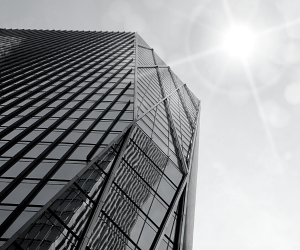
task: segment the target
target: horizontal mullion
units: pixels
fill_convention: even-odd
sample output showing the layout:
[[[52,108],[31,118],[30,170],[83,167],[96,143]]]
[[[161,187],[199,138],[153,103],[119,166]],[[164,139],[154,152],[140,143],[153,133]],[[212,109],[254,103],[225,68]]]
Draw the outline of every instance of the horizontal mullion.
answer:
[[[130,140],[139,150],[155,167],[162,175],[162,176],[166,177],[167,181],[168,180],[176,189],[177,187],[171,179],[166,175],[164,173],[156,164],[141,148],[136,144],[134,140],[130,139]],[[169,157],[165,156],[167,158],[168,158],[169,161]]]
[[[0,155],[1,155],[14,145],[17,142],[23,138],[29,133],[34,130],[37,126],[43,122],[53,114],[59,110],[77,95],[79,95],[82,91],[83,90],[89,87],[93,82],[90,83],[90,84],[84,87],[76,93],[75,93],[67,100],[62,103],[52,110],[42,118],[39,119],[33,124],[27,128],[19,134],[13,139],[8,142],[5,146],[0,149]],[[88,95],[80,102],[75,105],[73,109],[70,110],[66,113],[54,123],[49,127],[53,127],[53,128],[57,126],[71,114],[76,111],[76,108],[81,106],[88,99],[93,95],[93,92]],[[109,78],[107,81],[101,84],[98,88],[99,89],[103,86],[108,82],[109,82]],[[0,169],[0,175],[6,167],[2,166]],[[0,132],[0,139],[1,137],[3,136],[1,135],[5,133],[5,130]],[[32,113],[31,113],[27,115],[32,118]],[[17,158],[16,155],[12,160]],[[104,94],[102,99],[106,98],[105,97]],[[111,78],[115,77],[113,75]],[[7,164],[8,168],[9,164]],[[21,152],[17,153],[20,154]]]
[[[8,73],[14,70],[17,65],[23,64],[29,61],[33,58],[37,58],[41,56],[47,56],[47,54],[51,57],[51,54],[47,53],[48,52],[51,47],[56,48],[52,46],[55,45],[55,41],[60,40],[60,39],[64,41],[64,40],[68,41],[66,36],[66,39],[61,37],[48,35],[44,40],[39,41],[42,35],[39,35],[39,36],[29,40],[27,38],[18,45],[18,47],[14,49],[14,54],[10,55],[9,56],[5,58],[7,62],[2,64],[3,71],[0,75],[3,76]],[[46,39],[46,44],[50,44],[47,48],[49,49],[45,51],[45,41]],[[40,49],[38,48],[42,48],[42,53],[38,53]],[[74,37],[73,33],[69,36]],[[32,53],[34,53],[34,56],[32,57]]]
[[[56,173],[59,168],[66,160],[68,156],[72,154],[77,146],[78,142],[77,140],[72,146],[64,155],[51,169],[34,188],[20,204],[14,211],[5,221],[2,226],[4,229],[1,228],[2,234],[22,212],[24,207],[32,201],[41,189],[45,186],[47,181]],[[23,174],[14,179],[1,193],[0,197],[0,201],[11,192],[14,186],[21,181],[23,177],[30,173],[30,171],[37,163],[38,165],[49,152],[44,152],[40,155],[22,172]],[[56,143],[61,139],[59,138],[51,145],[54,149]],[[8,162],[1,167],[10,167]],[[72,126],[76,126],[78,124],[73,124]],[[80,119],[76,122],[80,123]],[[81,135],[80,139],[84,139]],[[36,142],[32,142],[32,144],[36,144]],[[49,147],[46,151],[50,151]]]
[[[75,48],[73,53],[72,51],[69,55],[69,51],[65,52],[67,58],[70,58],[65,61],[65,57],[61,58],[61,53],[59,56],[58,54],[59,62],[51,60],[49,64],[45,64],[38,68],[34,67],[34,70],[28,72],[28,69],[23,69],[26,73],[20,76],[14,78],[0,85],[2,88],[8,86],[16,81],[24,79],[27,76],[32,76],[18,83],[21,87],[25,83],[30,82],[30,80],[35,80],[35,79],[48,73],[51,73],[40,79],[46,80],[51,77],[56,75],[60,72],[62,72],[67,69],[77,64],[76,60],[74,63],[74,57],[80,59],[78,60],[83,61],[82,54],[86,54],[84,58],[88,58],[92,55],[88,55],[89,51],[93,55],[97,56],[97,51],[104,50],[109,47],[111,40],[107,40],[106,42],[98,46],[94,46],[93,44],[89,46],[85,46],[85,44],[82,44],[82,49]],[[3,91],[5,94],[10,89],[6,89],[0,92],[0,95],[3,95]],[[106,44],[109,44],[109,45],[102,47]],[[95,51],[95,47],[99,49]],[[72,64],[65,65],[70,62]],[[54,68],[49,66],[54,65]],[[3,82],[6,79],[2,79]],[[11,75],[7,77],[12,77]],[[13,89],[17,86],[13,86],[15,87],[11,89]],[[81,52],[81,54],[77,54]],[[58,68],[62,66],[62,68]],[[57,71],[53,71],[57,69]]]
[[[142,209],[142,208],[138,206],[124,190],[114,181],[113,180],[114,187],[115,185],[117,189],[125,196],[126,196],[126,197],[143,215],[150,220],[153,225],[157,227],[158,230],[158,227],[154,221],[149,217],[148,216]],[[104,171],[103,170],[97,163],[95,163],[99,170],[106,176],[107,176],[107,173]]]
[[[42,122],[40,118],[39,120],[23,131],[19,134],[13,139],[11,140],[0,149],[0,154],[2,154],[5,152],[23,138],[29,133],[35,129]],[[89,96],[86,97],[86,98],[79,103],[75,105],[73,109],[70,110],[48,128],[49,131],[49,129],[53,128],[53,129],[66,119],[71,113],[75,112],[77,107],[79,107],[83,104],[84,104],[85,100],[89,98]],[[8,169],[10,165],[18,159],[17,155],[21,154],[22,149],[15,157],[10,160],[10,163],[8,163],[4,165],[0,168],[0,175]],[[65,105],[68,101],[67,99],[64,103],[60,104],[57,108],[57,110],[60,110],[61,106]],[[34,145],[33,143],[36,143],[38,139],[42,138],[42,135],[40,135],[33,141],[32,141],[32,145]],[[100,88],[105,85],[108,81],[99,86],[99,88]],[[92,108],[96,105],[98,105],[97,101],[96,104],[91,107],[90,109],[92,112]],[[78,122],[82,121],[79,119],[74,120]],[[100,100],[104,99],[105,97],[104,95],[103,98],[99,99]],[[53,110],[53,112],[56,112],[56,110]],[[46,115],[46,119],[49,115],[49,113],[47,117]],[[48,131],[48,132],[45,136],[50,132]],[[44,130],[44,132],[42,134],[46,132]],[[89,94],[92,95],[93,93]],[[86,88],[88,87],[87,85]]]
[[[152,194],[160,198],[160,200],[167,206],[165,207],[169,207],[169,203],[168,205],[165,200],[157,193],[145,179],[131,166],[127,160],[123,158],[122,160],[123,160],[130,169],[131,170],[138,176],[140,180],[145,183],[148,188],[152,191]]]
[[[71,49],[65,50],[65,48],[61,45],[64,49],[62,49],[56,52],[55,55],[49,53],[48,57],[46,62],[43,62],[46,60],[40,57],[36,60],[32,62],[32,60],[30,61],[25,65],[20,65],[20,70],[15,69],[11,71],[13,72],[13,73],[9,75],[3,76],[1,80],[3,81],[9,79],[18,75],[23,74],[22,77],[25,75],[31,74],[35,72],[36,72],[36,65],[38,64],[43,66],[38,69],[43,69],[52,65],[55,65],[61,61],[63,56],[64,58],[62,59],[68,58],[72,58],[74,54],[78,54],[78,49],[82,47],[81,51],[85,51],[86,49],[95,47],[94,42],[93,40],[89,40],[89,42],[83,42],[79,43],[76,47],[71,45]],[[31,54],[34,52],[29,52],[29,55],[26,57],[32,58]],[[97,44],[97,47],[101,46],[103,44]],[[111,39],[107,39],[108,42]],[[59,59],[59,61],[56,60]]]
[[[51,47],[55,48],[55,49],[54,53],[50,54],[45,52],[45,43],[44,41],[38,42],[33,42],[32,46],[27,46],[29,45],[24,46],[24,51],[25,49],[26,53],[21,55],[25,58],[25,62],[19,60],[20,54],[17,50],[15,51],[14,49],[14,53],[17,53],[16,57],[18,58],[17,62],[15,62],[15,67],[11,65],[9,65],[3,68],[4,71],[6,67],[10,70],[8,71],[14,71],[18,68],[24,68],[26,64],[27,65],[33,64],[32,63],[36,60],[31,60],[37,58],[36,62],[37,61],[40,61],[40,56],[42,55],[46,57],[47,58],[51,58],[62,51],[66,51],[66,48],[71,47],[77,46],[85,42],[84,40],[82,43],[82,39],[87,40],[91,39],[87,37],[83,38],[81,34],[77,34],[71,33],[72,34],[67,34],[63,39],[60,37],[54,37],[54,39],[52,34],[45,38],[46,42],[48,46],[46,51],[49,51]],[[41,47],[41,53],[38,53],[40,49],[37,49],[37,44],[43,44],[39,47]],[[65,43],[61,43],[65,41],[64,40],[68,42],[67,47]],[[31,47],[34,52],[34,56],[32,56],[32,52],[31,49],[30,51]],[[7,73],[7,71],[0,74],[2,78],[3,74],[3,73]],[[105,38],[108,34],[102,34]],[[91,35],[94,36],[96,40],[97,39],[97,35]],[[73,43],[71,45],[70,42],[70,38]],[[74,42],[78,42],[77,41],[79,42],[75,45]],[[31,55],[29,59],[27,55]],[[28,42],[31,44],[32,42],[33,41]],[[13,57],[9,59],[13,60]],[[60,46],[56,47],[58,46],[56,45],[62,45]],[[58,49],[61,48],[63,49]]]
[[[37,60],[37,62],[43,65],[43,66],[38,69],[44,68],[44,66],[55,65],[60,62],[55,61],[56,59],[57,58],[61,60],[61,57],[65,55],[70,58],[72,59],[73,55],[73,54],[78,54],[78,48],[84,48],[80,50],[84,52],[87,48],[91,48],[95,47],[94,42],[93,40],[88,43],[83,43],[85,42],[80,43],[77,47],[72,46],[73,49],[67,51],[63,50],[57,52],[57,55],[49,55],[49,63],[47,64],[46,65],[40,57]],[[3,81],[10,78],[15,75],[20,74],[24,72],[28,72],[31,74],[35,71],[34,70],[29,72],[30,68],[35,69],[37,64],[38,63],[34,64],[30,60],[28,64],[31,66],[25,68],[24,65],[21,65],[21,70],[18,71],[14,70],[13,72],[14,74],[2,78],[1,80]],[[98,43],[96,47],[100,47],[110,42],[111,38],[105,40],[105,42],[99,44]],[[75,53],[70,52],[75,51]],[[24,77],[24,74],[21,76]]]
[[[102,210],[101,213],[116,227],[130,242],[136,247],[134,248],[138,250],[142,250],[127,234],[109,217],[103,210]]]
[[[60,84],[52,88],[52,90],[45,93],[38,98],[40,99],[35,99],[31,101],[25,106],[20,109],[15,111],[8,116],[8,117],[1,119],[0,120],[0,124],[2,124],[7,121],[10,117],[11,116],[14,116],[26,109],[26,106],[30,106],[37,102],[41,99],[45,98],[51,93],[63,86],[68,82],[74,79],[82,74],[82,72],[78,72],[78,73],[65,80]],[[50,85],[56,82],[57,80],[58,79],[53,79],[46,85],[39,88],[35,89],[35,92],[19,98],[8,105],[3,107],[0,109],[0,113],[2,113],[8,110],[12,106],[14,106],[26,99],[27,99],[33,94],[37,92],[42,90],[42,88],[47,88],[47,85]],[[117,57],[116,55],[113,59],[106,63],[102,65],[89,74],[78,81],[76,85],[77,85],[82,82],[90,76],[97,72],[100,69],[107,65],[110,61],[114,61]],[[60,96],[64,95],[63,94],[68,92],[71,88],[69,86],[65,91],[60,94],[57,95],[55,99],[54,97],[49,101],[53,102]],[[114,52],[113,52],[105,56],[108,58],[116,53]],[[98,65],[98,61],[88,67],[89,68]],[[95,60],[93,58],[89,60],[91,61]],[[60,78],[64,78],[63,74]],[[77,67],[79,68],[82,66],[80,65]],[[126,44],[122,46],[126,46],[128,44]],[[101,75],[105,76],[104,75],[103,72]],[[0,104],[2,100],[0,98]],[[69,74],[67,71],[66,75]],[[110,72],[106,70],[105,72]],[[105,52],[102,53],[105,55]],[[42,106],[45,107],[45,105]]]
[[[87,156],[87,160],[90,161],[93,155],[97,150],[106,138],[107,137],[109,133],[127,109],[130,104],[130,101],[129,101],[120,112],[106,131],[100,139],[92,149],[88,155]],[[120,97],[118,96],[115,100],[116,100]]]

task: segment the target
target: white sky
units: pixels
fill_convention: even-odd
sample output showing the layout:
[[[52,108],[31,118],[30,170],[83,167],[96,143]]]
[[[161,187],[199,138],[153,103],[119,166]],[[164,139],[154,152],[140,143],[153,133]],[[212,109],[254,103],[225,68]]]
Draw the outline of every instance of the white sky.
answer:
[[[300,249],[300,181],[299,161],[300,157],[299,109],[300,99],[300,1],[294,0],[174,0],[112,0],[108,1],[92,0],[0,0],[0,27],[10,28],[86,30],[137,31],[156,52],[191,89],[202,100],[197,202],[194,241],[194,249],[207,250],[269,250],[293,250]],[[231,57],[219,49],[223,34],[231,24],[242,24],[249,27],[257,36],[256,50],[247,62]]]

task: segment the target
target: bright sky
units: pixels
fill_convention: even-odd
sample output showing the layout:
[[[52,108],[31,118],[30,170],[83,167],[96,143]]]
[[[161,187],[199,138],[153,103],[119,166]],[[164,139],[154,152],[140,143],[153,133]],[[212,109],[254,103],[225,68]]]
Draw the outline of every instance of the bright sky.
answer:
[[[7,28],[87,30],[136,31],[155,49],[157,53],[192,90],[202,101],[197,201],[194,241],[194,250],[293,250],[300,249],[300,168],[300,135],[299,130],[300,108],[300,1],[294,0],[159,0],[112,0],[108,1],[92,0],[53,0],[49,1],[33,0],[0,0],[0,27]]]

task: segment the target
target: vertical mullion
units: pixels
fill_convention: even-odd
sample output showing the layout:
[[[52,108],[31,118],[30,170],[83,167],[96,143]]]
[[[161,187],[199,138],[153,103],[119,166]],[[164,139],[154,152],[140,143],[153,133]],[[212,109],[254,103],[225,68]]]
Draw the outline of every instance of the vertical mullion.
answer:
[[[151,51],[153,58],[154,64],[157,65],[156,59],[155,58],[154,49],[152,47]]]
[[[119,120],[120,118],[125,112],[129,106],[130,104],[130,100],[124,107],[106,131],[100,139],[92,149],[87,156],[87,161],[90,161],[92,157],[97,150],[106,138],[112,129]]]
[[[104,211],[101,211],[101,212],[106,218],[108,220],[119,230],[122,234],[123,235],[135,246],[135,250],[142,250],[130,237],[126,234],[127,233],[123,231],[122,228],[119,227]],[[86,250],[83,248],[81,248],[81,250]]]
[[[184,188],[186,185],[187,179],[187,175],[184,175],[175,193],[171,202],[165,215],[158,231],[157,232],[155,237],[151,245],[150,250],[156,250],[161,240],[165,230],[170,217],[171,216],[177,202],[183,192]]]
[[[51,61],[50,64],[43,65],[42,67],[37,68],[22,75],[15,77],[15,75],[20,72],[17,72],[13,75],[10,75],[6,78],[16,77],[6,82],[1,85],[3,87],[8,86],[16,81],[21,80],[28,75],[28,76],[33,75],[25,80],[18,83],[21,87],[25,82],[30,82],[31,80],[35,80],[38,76],[43,76],[48,73],[50,74],[42,78],[39,82],[41,81],[57,75],[58,73],[63,72],[73,66],[78,64],[78,62],[74,60],[73,56],[76,55],[76,59],[81,58],[77,61],[83,61],[88,58],[89,58],[93,55],[97,56],[98,51],[104,50],[103,45],[96,46],[92,45],[85,47],[84,43],[78,51],[78,48],[74,49],[74,53],[69,54],[65,57],[70,58],[68,59],[59,57],[59,61]],[[107,40],[104,44],[109,44],[107,47],[110,45],[111,41]],[[70,62],[73,62],[69,65],[65,65]],[[82,58],[82,54],[87,55]],[[54,63],[55,67],[49,67],[53,65]],[[98,49],[99,50],[95,50],[95,46]],[[28,71],[27,67],[24,71]],[[76,66],[77,69],[81,66]],[[7,88],[5,91],[8,92]],[[2,81],[6,80],[4,78]],[[57,71],[53,71],[57,69]],[[14,88],[17,86],[13,86]],[[3,95],[3,93],[0,94]]]
[[[63,133],[43,152],[28,166],[23,170],[21,174],[17,177],[8,185],[0,192],[0,203],[14,188],[16,186],[21,182],[23,178],[27,176],[41,160],[47,156],[57,145],[61,141],[70,133],[72,129],[76,127],[78,123],[80,123],[82,119],[92,111],[106,96],[104,95],[92,106],[75,122]],[[74,106],[74,109],[70,110],[62,117],[53,124],[46,130],[32,141],[15,156],[7,162],[1,167],[1,172],[3,172],[16,162],[25,154],[47,135],[57,126],[62,122],[73,112],[78,108]],[[80,137],[81,141],[87,136],[87,134],[106,113],[107,111],[101,114],[88,130],[86,130],[84,134]],[[84,103],[89,98],[93,95],[93,92],[83,100],[77,104],[78,107]],[[73,144],[71,148],[76,148],[79,143],[78,141]],[[118,83],[111,87],[109,91],[111,91],[116,87]],[[95,92],[103,86],[99,86],[99,87],[93,91]],[[116,98],[117,100],[120,95]],[[112,106],[114,103],[112,101]]]
[[[190,92],[190,91],[186,85],[185,84],[185,89],[189,96],[194,106],[195,110],[198,110],[199,107],[196,103]]]
[[[50,207],[47,209],[50,213],[64,228],[74,237],[78,240],[79,238],[64,222],[57,214],[56,216],[56,213],[50,209]],[[49,218],[48,219],[49,221]]]
[[[82,48],[82,51],[95,47],[94,43],[98,40],[98,36],[93,36],[93,37],[92,41],[90,38],[88,42],[84,41],[75,45],[73,45],[70,49],[66,51],[64,45],[65,44],[60,44],[60,46],[58,46],[58,51],[54,53],[47,53],[49,54],[46,58],[38,58],[32,62],[32,60],[29,60],[25,65],[23,64],[20,65],[19,61],[17,59],[17,66],[16,67],[11,69],[12,73],[12,74],[5,76],[1,77],[2,81],[10,78],[12,75],[21,74],[24,72],[32,73],[30,72],[27,71],[33,68],[34,70],[36,63],[44,63],[42,64],[48,63],[44,66],[48,66],[57,63],[57,57],[59,60],[63,56],[71,57],[74,54],[78,54],[78,48]],[[35,53],[35,51],[29,51],[28,53],[29,55],[33,53]],[[52,50],[51,50],[47,47],[46,51],[52,52]],[[83,39],[77,38],[78,42],[79,41]],[[17,71],[18,68],[21,68],[21,70]],[[116,35],[115,35],[111,37],[118,36]],[[105,39],[106,35],[104,38],[101,39]],[[111,38],[107,39],[110,40]],[[62,48],[64,49],[59,49]]]
[[[119,55],[118,55],[114,57],[110,61],[103,64],[92,72],[78,81],[74,84],[52,98],[43,104],[38,108],[29,113],[27,116],[22,118],[22,122],[21,119],[14,123],[15,127],[24,122],[25,118],[29,119],[33,115],[57,100],[60,97],[66,93],[71,89],[75,87],[82,82],[87,79],[101,69],[117,58],[118,58]],[[24,110],[28,107],[40,101],[40,99],[45,97],[56,90],[63,86],[70,81],[88,70],[89,68],[94,66],[98,64],[98,62],[95,63],[83,71],[78,73],[64,81],[60,84],[50,90],[52,92],[48,92],[43,94],[37,98],[31,101],[24,106],[19,108],[0,120],[0,124],[2,124],[6,122]],[[6,111],[12,107],[10,106],[14,106],[22,101],[24,101],[22,100],[29,97],[26,95],[16,100],[5,107],[1,108],[0,111],[1,113]],[[5,133],[5,131],[9,131],[9,128],[6,129],[0,132],[0,139]],[[106,56],[105,58],[108,58],[115,53],[113,52]],[[105,74],[102,74],[96,78],[94,79],[97,79],[103,76]],[[91,85],[92,81],[87,86],[82,88],[82,89],[86,88]],[[57,80],[53,80],[48,84],[52,84]],[[129,41],[129,43],[124,45],[124,47],[130,43]],[[129,50],[130,48],[126,49]]]
[[[135,36],[134,42],[135,50],[135,61],[134,78],[134,120],[138,119],[137,118],[138,113],[137,100],[137,95],[138,77],[138,70],[137,66],[138,62],[138,36],[137,38],[138,34],[136,31]]]
[[[173,138],[173,144],[174,144],[177,155],[179,158],[182,166],[179,166],[183,172],[183,173],[187,173],[188,170],[187,169],[186,162],[185,162],[181,147],[180,148],[179,138],[177,134],[176,130],[172,116],[169,106],[168,98],[167,97],[164,101],[165,107],[166,112],[169,125],[172,138]],[[160,68],[156,67],[158,78],[162,94],[164,98],[166,97],[166,93],[165,92],[160,74],[159,69]]]
[[[41,40],[41,34],[39,34],[35,37],[28,37],[22,38],[23,40],[14,50],[14,54],[8,55],[5,59],[8,61],[4,61],[1,65],[3,70],[0,74],[1,77],[10,72],[16,70],[15,67],[20,68],[20,64],[28,64],[32,59],[39,58],[40,60],[40,56],[51,57],[54,55],[52,54],[48,55],[45,51],[45,42],[51,45],[47,48],[54,48],[61,44],[58,39],[62,39],[62,43],[65,39],[66,43],[68,41],[68,37],[63,38],[55,33],[54,35],[44,34],[45,39]],[[77,38],[81,35],[72,33],[73,34],[68,34],[72,37]],[[12,37],[18,31],[14,30],[11,35]],[[28,55],[32,55],[33,51],[35,52],[34,56],[28,58]],[[59,54],[62,50],[58,50],[55,54]],[[80,41],[79,39],[76,40]],[[64,48],[60,46],[59,47]]]
[[[186,193],[186,189],[184,189],[184,190],[182,193],[180,198],[179,199],[177,207],[177,215],[176,220],[177,220],[174,237],[174,250],[181,250],[181,243],[183,236],[185,221],[185,213]]]
[[[2,224],[0,231],[1,236],[13,222],[21,213],[26,206],[26,205],[30,203],[38,193],[46,184],[48,179],[55,174],[61,165],[66,160],[69,155],[71,155],[78,145],[77,141],[52,168],[42,179],[33,189],[26,197],[8,217]],[[43,153],[26,168],[29,169],[33,167],[41,161],[45,156]],[[6,197],[2,193],[5,193],[7,195],[13,190],[7,186],[1,193],[1,200],[2,200]],[[15,161],[19,160],[13,158],[4,165],[3,164],[2,168],[7,168],[11,165],[10,161]],[[17,154],[21,154],[17,157],[19,158],[29,149],[23,149]],[[122,70],[122,68],[110,77],[112,78]],[[15,179],[14,182],[20,182],[22,178]],[[56,144],[52,143],[50,147],[54,148]],[[33,146],[37,143],[35,142],[31,144],[31,148]],[[78,123],[82,120],[78,118],[77,123]],[[50,148],[45,154],[50,152]],[[125,108],[129,107],[126,104]],[[71,126],[75,126],[76,121],[73,125]],[[125,65],[122,67],[124,68],[127,66]],[[69,128],[69,132],[70,130],[72,128]],[[129,64],[130,62],[126,63]],[[101,88],[102,86],[98,87]]]
[[[185,102],[184,101],[183,97],[178,87],[178,85],[174,78],[173,73],[170,69],[170,67],[168,67],[168,70],[172,80],[177,90],[178,95],[184,110],[189,122],[192,129],[192,130],[194,129],[194,125],[192,119],[190,115],[187,107]]]
[[[59,56],[63,52],[68,53],[67,49],[70,47],[72,48],[75,46],[80,46],[81,44],[85,44],[86,40],[90,40],[91,37],[87,38],[87,36],[83,37],[83,34],[75,34],[73,31],[60,41],[61,38],[54,35],[49,35],[46,40],[48,45],[46,51],[51,51],[52,47],[56,49],[50,54],[45,52],[45,42],[38,50],[36,44],[41,44],[36,41],[36,37],[33,41],[31,40],[28,42],[33,46],[24,46],[25,54],[21,51],[15,50],[13,52],[18,54],[13,56],[9,58],[10,60],[7,66],[0,65],[3,67],[3,72],[0,73],[1,79],[6,74],[11,71],[15,71],[19,68],[24,68],[28,65],[30,65],[34,62],[42,62],[49,59],[53,61],[53,56]],[[63,43],[64,41],[69,42],[71,37],[72,44],[67,43],[67,44]],[[22,58],[25,58],[25,60],[19,60],[20,54],[22,53]],[[96,34],[91,36],[96,40],[98,37]],[[103,33],[102,37],[104,38],[108,35]],[[32,55],[34,50],[34,56],[29,57],[26,55]],[[40,56],[43,56],[42,61]],[[8,70],[4,72],[5,69],[9,69]],[[78,42],[75,45],[74,42]],[[84,41],[81,40],[84,39]]]
[[[127,131],[124,137],[121,147],[119,148],[118,153],[115,157],[112,168],[110,170],[106,178],[103,186],[96,202],[97,206],[94,206],[90,216],[83,231],[82,236],[79,241],[77,245],[76,250],[85,250],[89,240],[89,238],[94,227],[97,219],[102,209],[105,200],[109,190],[112,184],[117,169],[120,164],[126,148],[130,137],[135,126],[135,124],[133,124]]]

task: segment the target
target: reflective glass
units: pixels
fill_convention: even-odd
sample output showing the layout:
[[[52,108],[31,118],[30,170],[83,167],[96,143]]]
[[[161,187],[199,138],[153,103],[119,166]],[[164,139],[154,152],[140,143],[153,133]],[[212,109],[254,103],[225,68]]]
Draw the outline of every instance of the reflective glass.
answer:
[[[163,206],[161,202],[160,202],[156,199],[154,199],[152,203],[151,208],[149,212],[149,216],[154,222],[157,226],[161,226],[160,225],[166,213],[166,209],[165,206]]]
[[[16,242],[24,249],[74,249],[84,229],[103,187],[112,167],[119,148],[102,153],[104,148],[115,139],[133,120],[134,94],[137,94],[139,114],[149,113],[138,123],[142,129],[135,128],[122,156],[120,165],[115,167],[111,186],[108,193],[101,198],[105,203],[93,229],[89,245],[90,249],[95,250],[104,246],[108,249],[135,249],[135,242],[143,249],[149,249],[163,219],[182,177],[177,156],[180,149],[187,158],[192,136],[186,109],[194,120],[198,111],[196,105],[200,103],[185,86],[180,90],[187,105],[183,107],[169,68],[159,66],[166,64],[150,49],[142,48],[139,44],[149,47],[141,38],[133,33],[50,31],[17,31],[3,29],[4,33],[19,41],[12,53],[6,56],[14,56],[5,62],[6,68],[2,73],[8,81],[3,81],[4,90],[10,90],[3,97],[9,96],[10,100],[2,102],[0,118],[5,119],[8,114],[15,112],[17,116],[6,121],[0,128],[2,135],[1,148],[11,144],[13,138],[18,138],[13,146],[2,154],[1,163],[9,167],[0,178],[0,190],[12,182],[11,192],[2,202],[12,202],[17,205],[5,207],[15,211],[15,221],[2,226],[9,237],[23,225],[25,221],[41,209],[41,213],[37,216],[18,234]],[[11,211],[6,211],[3,203],[0,207],[0,220],[4,221]],[[28,201],[24,199],[44,177],[47,177]],[[108,108],[112,101],[116,101],[94,128],[90,126]],[[173,91],[173,95],[149,111],[161,98]],[[20,175],[33,161],[32,168],[25,174]],[[54,176],[45,176],[56,166]],[[20,50],[17,46],[23,39],[27,39]],[[135,71],[137,65],[152,65],[147,68],[139,68]],[[173,141],[178,139],[179,143],[175,152]],[[120,114],[129,100],[130,104],[125,112]],[[41,41],[42,47],[35,48],[36,41]],[[90,165],[91,159],[97,155],[96,162]],[[24,207],[16,208],[23,199]],[[122,96],[117,96],[130,84]],[[174,124],[174,131],[171,137],[170,129]],[[26,53],[26,57],[20,56],[21,52]],[[119,120],[115,121],[117,115],[121,115]],[[75,122],[78,123],[75,128],[71,127]],[[173,118],[173,123],[169,122],[169,117]],[[12,107],[6,106],[14,101]],[[43,133],[42,138],[34,140]],[[177,84],[183,84],[178,78]],[[164,105],[170,103],[169,109]],[[50,200],[56,195],[55,201]],[[118,82],[127,73],[125,78]],[[61,140],[56,141],[62,135]]]
[[[143,230],[140,237],[138,244],[141,249],[146,250],[150,249],[150,247],[153,241],[156,234],[154,230],[146,223],[145,222]]]

